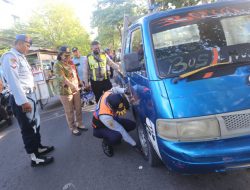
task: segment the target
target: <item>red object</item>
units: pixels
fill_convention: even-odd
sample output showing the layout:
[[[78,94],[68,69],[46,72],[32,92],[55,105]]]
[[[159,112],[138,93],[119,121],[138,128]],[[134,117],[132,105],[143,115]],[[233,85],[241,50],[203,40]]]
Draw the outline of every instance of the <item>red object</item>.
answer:
[[[215,65],[218,64],[218,59],[219,55],[218,54],[218,50],[215,48],[213,48],[213,60],[211,64],[211,65]]]
[[[212,77],[214,73],[213,72],[209,72],[207,73],[203,76],[204,80],[206,78],[211,78]]]

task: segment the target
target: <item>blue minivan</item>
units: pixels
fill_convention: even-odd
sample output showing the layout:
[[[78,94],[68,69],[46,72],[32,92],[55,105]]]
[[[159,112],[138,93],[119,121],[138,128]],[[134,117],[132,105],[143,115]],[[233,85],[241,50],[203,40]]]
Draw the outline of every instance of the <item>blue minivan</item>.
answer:
[[[134,114],[137,122],[139,139],[142,146],[144,155],[150,165],[154,166],[158,164],[160,160],[171,170],[187,174],[198,173],[217,172],[241,168],[250,167],[250,1],[237,0],[203,5],[153,13],[142,18],[131,25],[128,29],[123,50],[124,57],[122,62],[124,67],[133,99],[132,105]]]

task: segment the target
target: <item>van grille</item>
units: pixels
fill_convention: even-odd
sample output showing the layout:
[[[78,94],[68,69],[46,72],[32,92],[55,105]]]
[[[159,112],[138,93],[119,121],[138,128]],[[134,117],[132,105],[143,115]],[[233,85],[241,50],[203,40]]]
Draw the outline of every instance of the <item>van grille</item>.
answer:
[[[228,131],[240,129],[246,128],[250,128],[250,113],[245,113],[247,114],[238,114],[222,116],[223,119],[225,123],[226,127]]]

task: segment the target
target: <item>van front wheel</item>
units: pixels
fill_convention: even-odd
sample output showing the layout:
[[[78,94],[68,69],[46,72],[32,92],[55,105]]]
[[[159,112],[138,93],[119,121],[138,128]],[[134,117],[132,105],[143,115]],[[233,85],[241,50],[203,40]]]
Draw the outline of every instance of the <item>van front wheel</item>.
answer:
[[[149,166],[155,167],[160,165],[161,163],[161,161],[155,151],[153,147],[148,139],[148,135],[146,131],[146,129],[141,123],[137,117],[137,130],[138,136],[142,149],[145,160],[151,165]]]

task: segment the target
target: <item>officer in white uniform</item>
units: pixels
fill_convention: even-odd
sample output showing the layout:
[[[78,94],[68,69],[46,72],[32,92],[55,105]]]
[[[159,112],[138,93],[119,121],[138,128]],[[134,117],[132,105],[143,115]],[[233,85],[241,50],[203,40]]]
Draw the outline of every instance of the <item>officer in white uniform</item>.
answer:
[[[0,61],[2,64],[3,71],[5,80],[7,81],[9,87],[12,94],[10,100],[13,112],[18,121],[21,131],[22,137],[25,147],[26,151],[31,157],[31,166],[36,166],[49,164],[53,161],[53,157],[43,156],[43,155],[48,153],[55,149],[53,146],[45,146],[41,145],[41,139],[39,131],[40,127],[40,118],[36,104],[36,98],[34,90],[34,80],[31,68],[26,59],[25,56],[28,52],[31,45],[32,45],[32,41],[30,37],[24,34],[20,34],[16,36],[15,47],[1,57]]]

